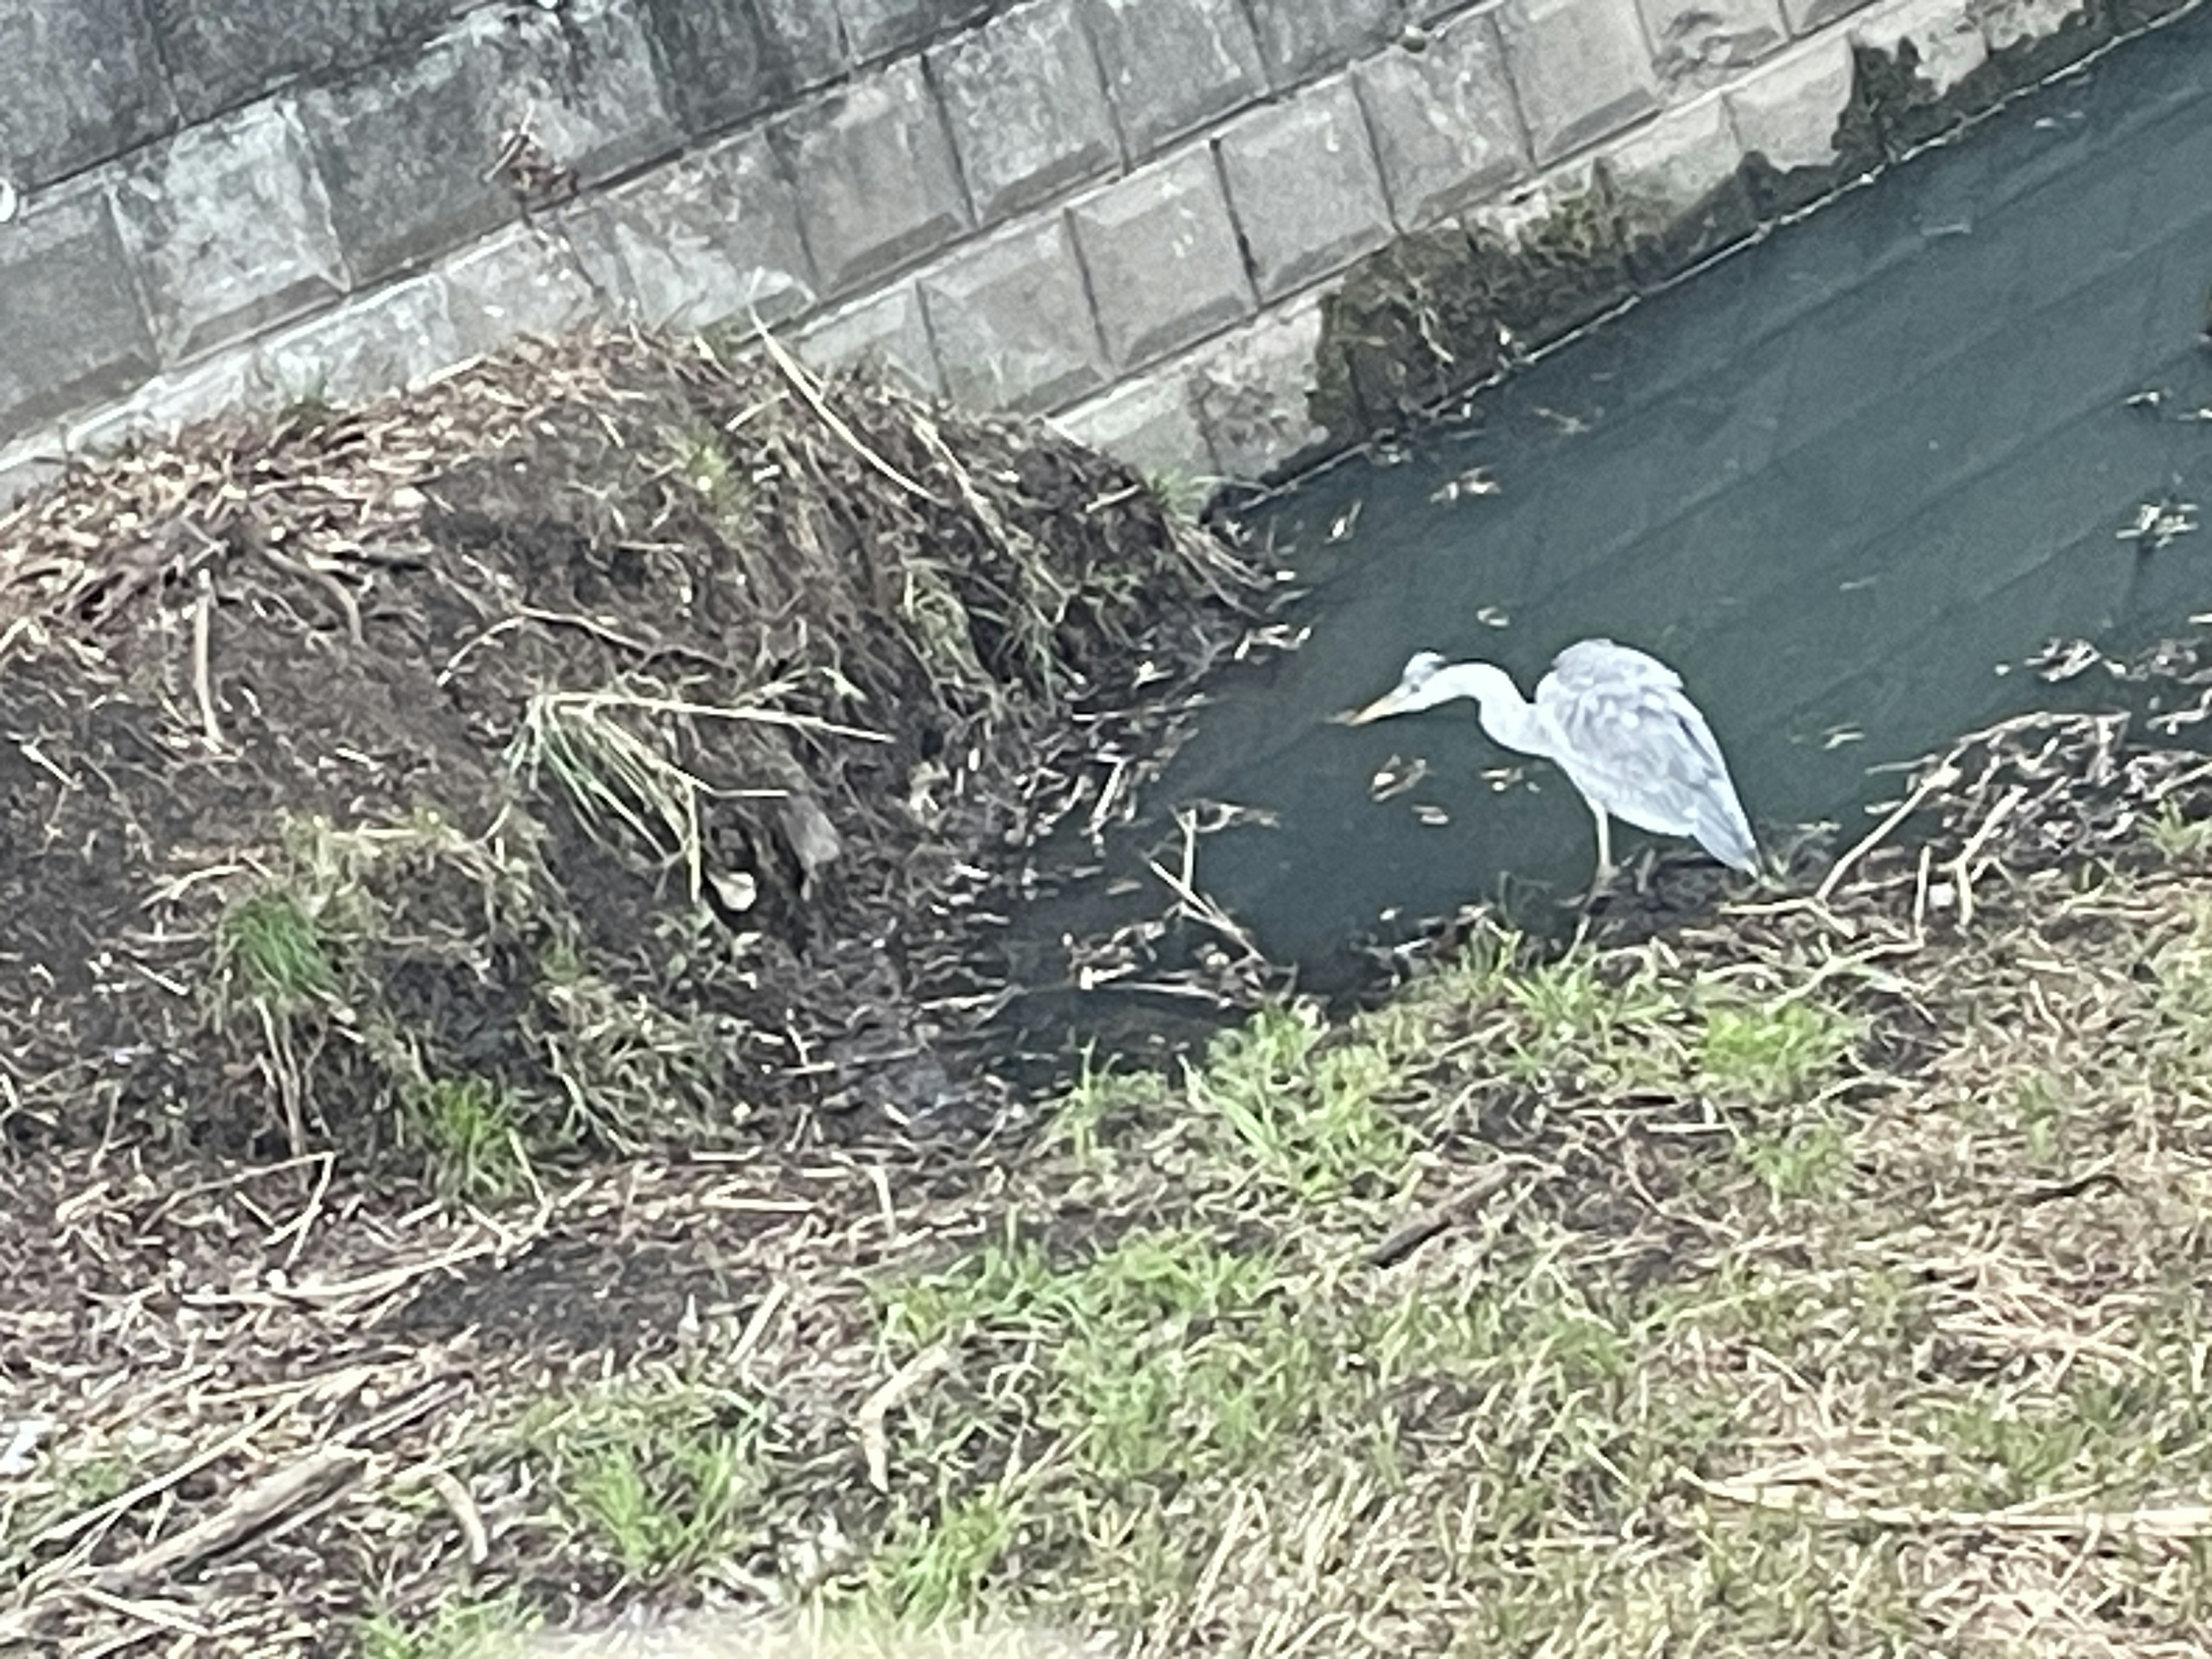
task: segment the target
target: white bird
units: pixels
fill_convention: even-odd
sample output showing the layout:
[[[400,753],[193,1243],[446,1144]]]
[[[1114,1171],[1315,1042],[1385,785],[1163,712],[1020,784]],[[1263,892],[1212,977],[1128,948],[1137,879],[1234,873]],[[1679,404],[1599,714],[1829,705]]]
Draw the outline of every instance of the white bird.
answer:
[[[1565,773],[1593,813],[1597,830],[1597,863],[1592,896],[1613,877],[1608,816],[1656,834],[1692,838],[1719,861],[1746,873],[1759,873],[1759,851],[1720,750],[1703,714],[1687,699],[1677,672],[1641,651],[1601,638],[1582,641],[1562,650],[1538,685],[1533,702],[1523,697],[1504,670],[1485,661],[1450,662],[1431,650],[1415,653],[1394,690],[1345,718],[1352,725],[1428,708],[1462,697],[1476,701],[1481,727],[1492,740],[1509,750],[1551,760]]]

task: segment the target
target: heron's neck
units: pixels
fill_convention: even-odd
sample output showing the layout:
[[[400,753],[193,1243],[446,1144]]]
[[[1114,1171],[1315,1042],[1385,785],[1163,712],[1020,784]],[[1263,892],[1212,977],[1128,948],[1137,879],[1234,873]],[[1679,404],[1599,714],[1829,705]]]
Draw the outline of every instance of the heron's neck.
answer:
[[[1505,671],[1485,661],[1454,664],[1438,671],[1432,684],[1446,686],[1445,697],[1468,697],[1478,702],[1480,721],[1486,734],[1502,746],[1524,754],[1547,755],[1551,747],[1545,739],[1535,707],[1523,696]]]

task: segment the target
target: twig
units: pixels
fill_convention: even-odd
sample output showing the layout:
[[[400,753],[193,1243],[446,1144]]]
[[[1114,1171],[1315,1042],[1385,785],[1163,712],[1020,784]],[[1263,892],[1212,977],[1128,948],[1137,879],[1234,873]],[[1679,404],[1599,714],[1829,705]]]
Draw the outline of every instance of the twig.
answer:
[[[1763,1482],[1751,1477],[1713,1482],[1685,1470],[1686,1483],[1713,1498],[1827,1525],[1871,1526],[1898,1530],[1989,1532],[2039,1536],[2073,1536],[2155,1539],[2187,1543],[2212,1538],[2212,1504],[2185,1504],[2118,1510],[2045,1510],[2022,1505],[1992,1510],[1939,1509],[1899,1504],[1866,1504],[1815,1496],[1804,1499],[1778,1495],[1803,1490],[1793,1485]]]
[[[214,592],[212,575],[204,566],[196,574],[198,597],[193,622],[192,660],[195,690],[202,720],[204,739],[210,749],[220,750],[225,745],[212,695],[210,659]]]
[[[489,1557],[488,1534],[479,1510],[465,1485],[447,1469],[437,1465],[424,1465],[413,1473],[434,1491],[444,1504],[461,1532],[471,1565],[481,1566]]]
[[[1517,1164],[1513,1161],[1502,1161],[1468,1181],[1449,1197],[1407,1224],[1370,1250],[1365,1257],[1366,1266],[1378,1269],[1389,1268],[1404,1261],[1426,1242],[1469,1218],[1474,1211],[1512,1182]]]
[[[356,1477],[368,1460],[367,1453],[345,1446],[331,1446],[262,1478],[236,1494],[214,1515],[138,1553],[125,1562],[100,1572],[93,1581],[96,1588],[116,1592],[140,1585],[221,1553],[256,1533],[295,1507]]]
[[[301,1399],[314,1390],[311,1385],[295,1389],[270,1409],[173,1469],[143,1482],[70,1518],[52,1524],[32,1539],[33,1547],[69,1542],[110,1517],[124,1513],[145,1498],[162,1493],[240,1448],[292,1410]]]
[[[248,517],[238,520],[235,533],[242,546],[280,572],[319,586],[341,610],[345,617],[349,640],[356,646],[365,646],[365,635],[358,603],[349,589],[331,572],[295,560],[276,550],[258,525]]]
[[[889,1413],[927,1378],[949,1365],[952,1352],[950,1341],[940,1340],[908,1360],[869,1395],[858,1410],[856,1421],[870,1482],[878,1492],[889,1492],[888,1444],[885,1421]]]
[[[947,505],[942,499],[895,469],[859,436],[849,425],[828,405],[813,378],[756,318],[755,329],[771,359],[823,422],[872,468],[897,487],[918,499],[940,507]]]

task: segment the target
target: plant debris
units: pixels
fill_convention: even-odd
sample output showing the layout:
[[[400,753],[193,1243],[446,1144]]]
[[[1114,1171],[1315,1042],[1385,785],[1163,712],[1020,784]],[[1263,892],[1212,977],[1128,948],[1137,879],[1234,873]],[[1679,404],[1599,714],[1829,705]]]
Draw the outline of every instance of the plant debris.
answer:
[[[464,1196],[515,1189],[543,1153],[904,1130],[984,1133],[998,1105],[986,1081],[953,1078],[935,1050],[998,994],[970,965],[1018,853],[1080,805],[1100,816],[1135,784],[1190,673],[1237,640],[1253,580],[1215,538],[1170,514],[1124,467],[1037,431],[955,416],[857,378],[818,382],[771,341],[744,358],[613,333],[522,349],[458,372],[426,393],[348,415],[311,405],[79,471],[0,522],[0,884],[13,994],[0,1008],[0,1123],[15,1141],[70,1145],[143,1133],[204,1151],[429,1162]]]

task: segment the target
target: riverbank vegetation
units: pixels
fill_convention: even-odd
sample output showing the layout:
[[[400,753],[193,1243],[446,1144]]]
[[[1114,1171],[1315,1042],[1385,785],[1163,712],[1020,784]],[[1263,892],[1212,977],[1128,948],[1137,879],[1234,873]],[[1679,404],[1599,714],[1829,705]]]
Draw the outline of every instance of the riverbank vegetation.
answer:
[[[880,994],[829,935],[888,914],[842,870],[945,872],[1075,801],[1094,750],[1059,752],[1042,802],[1005,781],[1049,771],[1036,747],[976,765],[973,816],[871,838],[826,786],[891,747],[919,799],[951,799],[969,743],[1044,741],[1024,725],[1072,660],[1146,622],[1120,566],[1077,565],[1048,604],[1030,575],[971,592],[926,562],[878,569],[913,631],[842,655],[808,630],[776,653],[702,589],[681,612],[605,560],[627,544],[717,538],[772,520],[750,429],[830,434],[792,464],[888,516],[921,490],[981,537],[959,569],[1014,541],[1025,492],[1080,550],[1110,532],[1179,581],[1185,618],[1233,617],[1239,577],[1126,477],[1060,452],[929,451],[925,427],[770,364],[706,384],[657,361],[634,399],[663,436],[628,477],[665,491],[684,536],[613,501],[562,556],[562,605],[531,585],[548,548],[454,509],[428,476],[467,465],[422,428],[400,519],[452,533],[387,544],[358,535],[333,481],[406,447],[331,428],[349,448],[139,464],[147,491],[91,541],[156,523],[152,503],[313,499],[328,539],[257,544],[254,519],[172,514],[143,579],[87,556],[8,626],[40,649],[14,665],[8,1181],[0,1221],[0,1634],[33,1652],[357,1653],[411,1659],[507,1651],[1150,1653],[2195,1652],[2211,1638],[2212,1412],[2203,1290],[2212,1196],[2212,799],[2206,762],[2172,744],[2194,711],[2194,661],[2166,659],[2168,726],[2031,717],[1962,742],[1828,869],[1638,939],[1543,946],[1471,915],[1390,994],[1358,1012],[1272,1003],[1167,1076],[1096,1057],[1059,1098],[932,1118],[948,1085],[871,1046],[854,1009]],[[765,1052],[764,984],[793,1008],[777,1109],[717,1117],[742,1092],[696,1061]],[[226,619],[257,617],[293,703],[222,666]],[[513,647],[524,659],[438,703],[409,676]],[[477,759],[407,772],[375,706]],[[411,558],[435,577],[380,659],[394,577]],[[957,707],[921,703],[900,676],[917,650],[960,688]],[[1028,581],[1018,613],[1057,620],[984,632],[972,620]],[[640,1646],[639,1626],[705,1608],[709,1622]],[[129,651],[99,620],[143,596]]]

